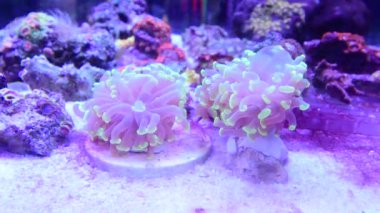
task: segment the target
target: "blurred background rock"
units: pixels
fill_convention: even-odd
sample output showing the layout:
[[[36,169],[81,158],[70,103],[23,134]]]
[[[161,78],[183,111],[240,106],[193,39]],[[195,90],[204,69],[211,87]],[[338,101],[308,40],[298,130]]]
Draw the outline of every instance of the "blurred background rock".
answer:
[[[232,18],[233,12],[236,6],[242,0],[147,0],[149,7],[149,12],[155,16],[167,20],[175,33],[183,32],[186,27],[193,25],[199,25],[203,23],[222,25],[228,29],[232,29]],[[25,15],[32,11],[47,11],[57,9],[67,12],[79,23],[84,22],[92,7],[104,1],[105,0],[0,0],[0,27],[4,27],[10,21],[17,17]],[[363,0],[371,11],[372,17],[371,30],[368,34],[368,43],[380,43],[380,1],[376,0]]]

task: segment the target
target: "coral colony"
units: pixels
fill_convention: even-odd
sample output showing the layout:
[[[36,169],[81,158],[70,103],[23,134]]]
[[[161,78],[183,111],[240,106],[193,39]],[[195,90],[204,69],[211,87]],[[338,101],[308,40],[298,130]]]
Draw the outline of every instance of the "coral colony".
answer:
[[[93,89],[94,93],[94,97],[85,103],[81,107],[85,113],[84,118],[87,124],[85,128],[93,137],[109,143],[119,151],[125,152],[130,151],[149,151],[154,147],[169,141],[175,136],[173,129],[176,126],[180,125],[184,128],[188,126],[184,105],[186,101],[186,94],[189,88],[186,88],[185,79],[165,65],[157,64],[153,64],[140,68],[132,66],[127,66],[120,72],[115,70],[105,73],[100,82],[95,84]]]
[[[377,107],[372,100],[379,101],[380,75],[380,49],[367,45],[363,35],[368,28],[368,9],[362,1],[323,1],[249,0],[237,1],[232,14],[232,29],[227,30],[215,25],[190,26],[180,35],[173,34],[169,23],[148,13],[148,4],[143,0],[109,0],[95,7],[89,14],[87,22],[78,25],[65,13],[58,11],[48,12],[32,12],[9,23],[0,33],[0,145],[10,152],[49,156],[61,145],[69,141],[71,132],[81,129],[92,144],[105,144],[109,153],[126,153],[130,156],[152,155],[158,157],[167,147],[187,144],[178,142],[176,138],[185,137],[194,128],[200,129],[213,139],[214,144],[227,144],[227,149],[231,148],[228,141],[234,141],[238,147],[235,151],[235,160],[231,165],[240,166],[242,161],[248,162],[252,156],[257,156],[257,168],[273,163],[283,169],[286,158],[272,152],[287,152],[281,139],[282,133],[296,130],[297,120],[301,118],[304,124],[309,111],[321,113],[325,109],[338,107],[344,115],[351,114],[347,106],[369,111]],[[158,147],[165,147],[159,152],[155,152]],[[82,128],[75,126],[78,122],[82,124]],[[246,150],[256,146],[256,150]],[[322,119],[315,115],[313,119]],[[325,14],[322,19],[318,14]],[[317,126],[318,131],[324,127]]]
[[[264,48],[256,53],[247,50],[242,58],[236,58],[231,62],[224,64],[214,63],[213,69],[202,71],[203,80],[201,85],[197,87],[195,93],[201,109],[197,112],[204,118],[212,117],[214,125],[219,128],[219,133],[242,137],[246,136],[252,139],[258,136],[265,136],[269,134],[275,134],[283,127],[283,123],[286,121],[289,129],[293,131],[296,127],[296,120],[292,110],[297,107],[303,110],[307,110],[309,105],[302,100],[301,94],[303,90],[309,86],[309,83],[304,77],[307,67],[303,61],[305,57],[302,55],[293,60],[288,52],[279,45]]]

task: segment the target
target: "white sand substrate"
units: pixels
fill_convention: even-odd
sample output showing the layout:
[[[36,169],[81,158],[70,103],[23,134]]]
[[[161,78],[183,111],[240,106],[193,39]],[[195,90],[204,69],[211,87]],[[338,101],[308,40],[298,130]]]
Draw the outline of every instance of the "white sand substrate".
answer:
[[[226,154],[220,146],[216,146],[210,159],[205,163],[185,173],[174,176],[150,179],[135,179],[114,176],[91,166],[87,157],[82,154],[80,143],[85,139],[81,133],[74,133],[71,137],[73,142],[68,146],[59,148],[49,157],[22,156],[5,152],[0,153],[0,213],[17,212],[58,212],[109,212],[113,213],[124,212],[143,213],[147,212],[180,213],[194,212],[201,213],[205,212],[216,213],[252,213],[256,212],[265,213],[301,212],[368,213],[375,213],[380,212],[380,187],[376,185],[366,186],[360,186],[340,176],[344,171],[344,166],[340,164],[327,152],[312,150],[293,151],[289,153],[290,160],[287,166],[289,174],[289,180],[287,184],[255,184],[234,175],[232,171],[226,169],[223,164]]]

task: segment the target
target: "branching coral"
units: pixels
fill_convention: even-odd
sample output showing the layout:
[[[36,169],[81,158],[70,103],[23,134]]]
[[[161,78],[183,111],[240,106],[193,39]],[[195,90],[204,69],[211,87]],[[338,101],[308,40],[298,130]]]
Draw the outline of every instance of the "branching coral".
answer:
[[[283,128],[284,122],[287,122],[289,130],[294,130],[296,126],[296,121],[292,109],[298,107],[302,110],[306,110],[309,105],[302,100],[301,94],[304,89],[309,86],[309,83],[304,77],[307,67],[303,61],[305,56],[299,56],[293,60],[290,54],[280,45],[266,47],[255,53],[251,51],[245,51],[243,58],[235,58],[232,62],[225,64],[214,63],[214,68],[210,70],[202,71],[203,78],[202,85],[198,86],[195,92],[199,102],[198,114],[205,118],[212,118],[215,126],[220,128],[220,134],[226,133],[231,136],[240,137],[248,136],[253,139],[258,135],[266,136],[269,133],[274,133]]]
[[[95,84],[93,90],[95,96],[80,107],[85,113],[85,119],[87,123],[85,129],[96,139],[109,142],[117,151],[148,151],[152,148],[172,139],[174,136],[174,127],[183,125],[187,127],[186,113],[184,107],[186,100],[187,89],[183,78],[177,73],[165,66],[160,64],[152,64],[145,67],[128,66],[121,72],[114,70],[105,74],[100,83]]]
[[[285,0],[266,0],[266,2],[258,4],[253,10],[245,30],[253,30],[253,36],[257,39],[264,37],[271,32],[282,32],[294,27],[300,27],[305,20],[305,14],[302,3],[290,3]]]

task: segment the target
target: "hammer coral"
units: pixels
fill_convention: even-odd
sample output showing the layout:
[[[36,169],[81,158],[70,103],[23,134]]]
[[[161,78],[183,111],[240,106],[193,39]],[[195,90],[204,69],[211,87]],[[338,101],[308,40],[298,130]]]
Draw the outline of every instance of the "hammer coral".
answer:
[[[152,148],[172,139],[174,136],[174,131],[175,127],[188,127],[188,123],[184,106],[186,99],[187,90],[185,81],[180,75],[164,65],[158,64],[153,64],[143,67],[128,66],[121,72],[114,70],[106,73],[100,82],[95,84],[93,89],[94,97],[82,105],[80,109],[85,112],[84,118],[87,123],[85,129],[91,134],[93,138],[108,142],[119,151],[125,152],[130,151],[148,151]]]
[[[201,85],[197,87],[195,93],[199,103],[197,114],[204,118],[212,118],[215,127],[220,128],[218,133],[236,137],[242,137],[247,136],[253,139],[258,135],[264,136],[275,133],[282,128],[286,122],[290,130],[296,129],[296,120],[292,110],[298,107],[302,110],[306,110],[310,106],[304,102],[301,96],[302,91],[309,86],[309,82],[304,78],[304,74],[307,70],[307,66],[304,62],[304,55],[299,56],[293,60],[290,54],[280,45],[264,47],[256,53],[251,51],[245,51],[243,58],[236,58],[231,62],[227,64],[214,63],[213,69],[202,71],[203,80]]]

